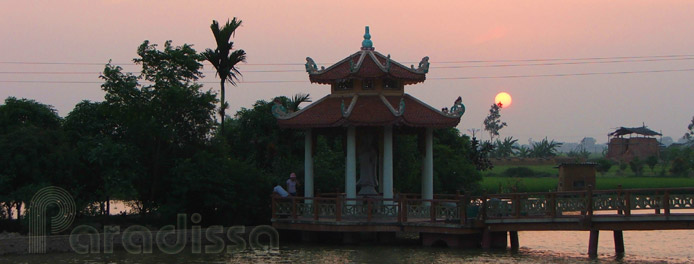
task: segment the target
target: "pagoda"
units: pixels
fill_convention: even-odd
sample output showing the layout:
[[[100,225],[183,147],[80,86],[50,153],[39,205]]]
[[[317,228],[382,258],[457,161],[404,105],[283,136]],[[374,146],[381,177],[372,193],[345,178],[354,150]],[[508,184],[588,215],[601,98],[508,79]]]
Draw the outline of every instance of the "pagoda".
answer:
[[[393,198],[393,134],[417,134],[423,144],[423,155],[421,180],[422,199],[433,199],[433,139],[432,132],[434,128],[456,127],[465,110],[459,96],[451,108],[439,110],[404,92],[404,86],[417,84],[425,81],[430,65],[428,57],[424,57],[416,67],[412,65],[408,67],[391,59],[390,55],[384,55],[374,50],[369,29],[367,25],[360,50],[329,67],[318,68],[313,59],[307,56],[305,66],[311,83],[330,85],[331,93],[296,112],[290,113],[276,100],[272,110],[281,128],[305,129],[305,160],[304,197],[314,197],[313,148],[316,135],[323,133],[342,133],[346,136],[345,163],[345,195],[348,200],[362,196],[377,196],[387,200]],[[357,173],[357,160],[359,164],[359,173]]]

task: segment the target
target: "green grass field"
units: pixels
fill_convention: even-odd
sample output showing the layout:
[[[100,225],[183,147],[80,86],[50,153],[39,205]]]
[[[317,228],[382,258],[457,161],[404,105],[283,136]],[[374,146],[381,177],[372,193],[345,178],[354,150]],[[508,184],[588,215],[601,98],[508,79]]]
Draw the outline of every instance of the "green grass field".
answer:
[[[620,170],[619,165],[613,165],[610,170],[604,173],[597,173],[597,177],[633,177],[637,176],[627,167],[625,170]],[[529,168],[539,174],[547,174],[555,176],[559,173],[556,165],[527,165],[525,166],[520,166]],[[643,174],[639,177],[660,177],[661,176],[669,177],[669,168],[665,168],[665,173],[662,175],[663,169],[661,165],[656,165],[653,170],[646,166],[643,169]],[[507,169],[519,166],[509,165],[494,166],[492,170],[483,172],[482,174],[487,177],[499,177],[504,176],[503,174]]]
[[[597,189],[601,190],[612,189],[617,189],[621,183],[623,189],[655,188],[669,188],[694,187],[694,178],[649,177],[614,177],[610,178],[604,177],[597,177]],[[557,178],[552,177],[530,178],[489,177],[484,177],[481,184],[483,189],[490,193],[498,193],[501,188],[501,192],[508,192],[517,184],[519,192],[540,192],[555,191],[557,184]]]
[[[503,172],[510,168],[518,166],[496,166],[491,170],[483,173],[482,188],[489,193],[510,192],[515,188],[519,192],[544,192],[556,190],[558,169],[553,165],[532,165],[530,166],[523,166],[531,169],[538,174],[545,174],[554,175],[551,177],[538,177],[516,178],[504,177]],[[652,172],[649,167],[644,167],[644,172],[642,176],[636,177],[630,169],[620,170],[619,166],[615,165],[607,172],[603,174],[598,173],[596,188],[601,190],[610,189],[617,189],[619,184],[626,189],[651,188],[667,188],[694,187],[694,178],[669,177],[671,175],[661,176],[662,167],[656,166]]]

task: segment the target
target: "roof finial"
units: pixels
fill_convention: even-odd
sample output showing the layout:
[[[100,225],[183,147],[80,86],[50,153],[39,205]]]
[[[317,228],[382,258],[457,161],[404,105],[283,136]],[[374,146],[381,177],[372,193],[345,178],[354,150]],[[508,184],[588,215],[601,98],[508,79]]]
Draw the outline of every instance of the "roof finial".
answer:
[[[369,26],[366,26],[365,29],[364,39],[362,42],[362,49],[365,50],[373,50],[373,44],[371,40],[371,36],[369,32]]]

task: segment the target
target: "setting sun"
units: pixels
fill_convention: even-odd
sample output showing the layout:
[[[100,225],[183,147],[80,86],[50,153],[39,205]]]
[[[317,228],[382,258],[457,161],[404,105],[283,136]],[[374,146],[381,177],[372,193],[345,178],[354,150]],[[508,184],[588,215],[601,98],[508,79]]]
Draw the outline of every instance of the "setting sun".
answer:
[[[512,101],[511,95],[505,92],[501,92],[496,95],[495,99],[494,99],[496,104],[502,106],[500,107],[505,108],[511,105]]]

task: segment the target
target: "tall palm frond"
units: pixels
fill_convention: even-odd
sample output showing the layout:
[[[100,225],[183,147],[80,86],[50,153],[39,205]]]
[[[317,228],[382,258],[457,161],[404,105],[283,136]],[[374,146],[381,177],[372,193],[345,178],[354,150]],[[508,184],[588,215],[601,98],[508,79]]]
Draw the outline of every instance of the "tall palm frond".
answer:
[[[291,111],[295,112],[299,110],[299,105],[304,102],[311,102],[311,99],[309,94],[299,93],[294,95],[292,99],[290,99],[288,107],[290,111]]]
[[[244,50],[236,50],[232,52],[233,46],[233,42],[229,40],[235,35],[235,30],[242,25],[242,20],[238,20],[234,17],[231,21],[228,20],[222,28],[215,19],[210,27],[215,38],[217,46],[214,50],[208,48],[201,54],[205,59],[211,63],[216,70],[216,73],[220,80],[221,91],[220,112],[222,127],[224,126],[225,110],[228,106],[225,101],[225,83],[228,82],[235,87],[237,82],[242,75],[236,66],[238,63],[246,61],[246,54]]]

